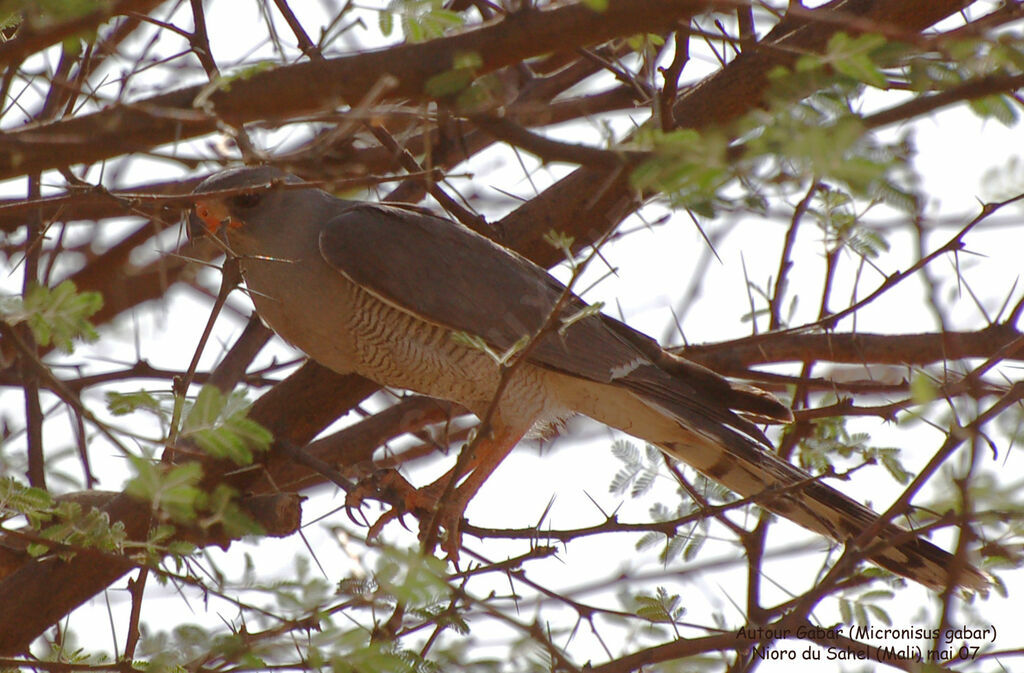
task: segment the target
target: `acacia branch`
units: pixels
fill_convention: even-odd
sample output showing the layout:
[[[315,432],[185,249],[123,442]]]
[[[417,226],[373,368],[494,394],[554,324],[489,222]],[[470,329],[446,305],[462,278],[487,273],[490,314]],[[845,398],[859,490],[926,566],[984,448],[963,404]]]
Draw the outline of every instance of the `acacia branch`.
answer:
[[[395,81],[386,94],[395,99],[427,100],[430,78],[452,71],[458,56],[471,53],[481,58],[473,74],[478,76],[551,51],[598,43],[620,36],[662,31],[715,4],[709,0],[611,0],[605,10],[597,13],[581,3],[545,9],[525,9],[461,33],[422,43],[406,43],[382,50],[279,67],[232,80],[229,87],[198,85],[142,100],[120,104],[95,113],[10,133],[0,139],[0,179],[73,164],[89,163],[214,132],[220,119],[234,126],[258,120],[279,119],[336,107],[339,101],[358,102],[367,91],[374,90],[383,73],[389,73]],[[214,115],[197,109],[195,101],[202,94]]]
[[[724,125],[765,104],[769,88],[768,75],[774,67],[792,65],[800,54],[820,53],[834,34],[849,29],[850,20],[879,28],[917,33],[963,8],[968,2],[961,0],[936,0],[924,3],[907,0],[880,2],[869,0],[836,0],[816,9],[800,12],[800,20],[785,20],[769,33],[764,40],[682,94],[671,112],[678,128],[706,128]],[[546,266],[557,263],[560,254],[542,241],[543,233],[553,229],[574,237],[578,249],[600,238],[640,205],[641,199],[631,187],[626,172],[586,166],[578,169],[520,207],[501,221],[500,225],[507,237],[501,242]]]
[[[164,205],[170,207],[173,197],[191,192],[208,174],[183,179],[140,184],[118,190],[114,195],[103,189],[75,189],[64,194],[36,199],[0,199],[0,231],[12,233],[22,226],[27,215],[39,212],[43,221],[98,220],[125,215],[125,203],[133,204],[136,214],[158,214]],[[394,154],[383,146],[353,147],[348,137],[324,146],[317,137],[299,148],[273,156],[273,163],[311,181],[320,180],[329,175],[332,185],[341,190],[352,190],[374,185],[386,179],[386,174],[398,167]],[[624,87],[616,87],[600,93],[584,95],[551,102],[550,98],[564,90],[553,90],[536,81],[533,86],[509,106],[507,117],[519,125],[529,127],[558,124],[602,113],[631,108],[635,103],[635,92]],[[473,129],[458,139],[457,148],[442,148],[436,129],[432,129],[403,140],[403,146],[414,155],[421,155],[429,149],[436,166],[451,167],[493,144],[493,138]],[[395,116],[384,110],[374,110],[375,114],[386,119]],[[577,83],[579,79],[560,83],[564,89]],[[165,202],[158,201],[156,197],[168,197]]]
[[[866,129],[874,129],[926,115],[952,105],[989,96],[1012,93],[1024,86],[1024,73],[1015,75],[992,75],[969,80],[932,95],[917,96],[904,103],[864,117],[862,121]]]
[[[806,362],[819,361],[871,365],[925,365],[938,362],[971,358],[986,358],[1020,337],[1022,333],[1013,325],[998,323],[977,331],[908,334],[832,333],[802,334],[798,333],[766,334],[714,344],[693,345],[672,349],[676,353],[722,373],[740,374],[754,365],[787,362]],[[1017,358],[1018,353],[1008,353],[1008,357]]]
[[[18,62],[35,53],[61,41],[94,31],[96,27],[115,16],[132,12],[147,13],[161,4],[164,0],[117,0],[107,3],[96,3],[98,10],[46,27],[44,30],[35,30],[31,25],[22,23],[15,38],[0,44],[0,63],[9,65]]]

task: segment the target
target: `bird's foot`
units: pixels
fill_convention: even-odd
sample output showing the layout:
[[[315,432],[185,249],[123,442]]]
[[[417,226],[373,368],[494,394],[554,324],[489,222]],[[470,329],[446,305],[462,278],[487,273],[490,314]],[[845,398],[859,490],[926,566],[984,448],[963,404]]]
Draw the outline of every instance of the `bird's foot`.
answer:
[[[419,521],[419,538],[424,547],[424,553],[431,553],[440,540],[440,546],[450,561],[457,562],[461,544],[461,525],[464,519],[464,512],[475,492],[467,495],[462,487],[450,488],[449,483],[451,476],[450,472],[424,487],[416,488],[405,482],[409,490],[403,492],[403,503],[406,511],[414,514]]]
[[[384,500],[392,505],[392,509],[371,526],[370,534],[378,534],[385,524],[407,513],[413,513],[420,521],[419,536],[426,553],[432,553],[438,541],[450,562],[457,562],[461,546],[461,529],[466,508],[478,491],[520,438],[523,432],[507,430],[501,433],[494,433],[472,443],[465,449],[470,451],[468,460],[461,458],[455,467],[436,481],[422,488],[415,488],[393,469],[371,475],[372,483],[367,486],[373,491],[364,494],[379,500]],[[459,481],[458,485],[453,485],[453,479]],[[444,530],[443,540],[439,533]]]
[[[455,488],[447,497],[443,497],[447,483],[447,476],[426,487],[437,493],[438,504],[430,517],[421,519],[420,539],[424,542],[426,548],[431,548],[443,529],[444,533],[440,546],[449,561],[457,564],[462,544],[461,526],[465,519],[465,510],[475,492],[467,495],[459,488]]]
[[[419,521],[419,538],[431,547],[436,543],[439,529],[446,531],[441,546],[450,560],[457,561],[461,543],[460,528],[464,512],[469,500],[457,487],[446,498],[445,493],[450,477],[449,473],[429,485],[418,488],[412,485],[396,469],[376,470],[359,480],[357,487],[346,496],[346,504],[355,523],[369,526],[368,537],[372,539],[378,536],[386,524],[396,520],[401,521],[406,514],[413,514]],[[367,498],[387,502],[391,507],[372,523],[368,521],[358,522],[352,516],[351,511],[359,508]]]
[[[399,519],[409,512],[420,517],[433,510],[433,502],[420,497],[419,490],[411,484],[395,469],[379,469],[368,474],[364,473],[357,483],[355,488],[346,495],[345,504],[349,511],[349,518],[358,525],[365,525],[369,527],[368,538],[375,538],[388,522]],[[391,508],[371,524],[364,516],[362,521],[357,521],[351,512],[358,510],[367,499],[376,500],[388,504]]]
[[[486,481],[519,440],[524,433],[507,429],[503,432],[493,432],[470,443],[463,451],[469,451],[468,456],[461,455],[455,467],[439,479],[423,489],[436,501],[435,513],[428,521],[421,518],[420,538],[424,543],[425,549],[432,550],[442,528],[446,533],[441,545],[451,563],[457,563],[462,544],[461,526],[465,520],[465,512],[469,504]]]

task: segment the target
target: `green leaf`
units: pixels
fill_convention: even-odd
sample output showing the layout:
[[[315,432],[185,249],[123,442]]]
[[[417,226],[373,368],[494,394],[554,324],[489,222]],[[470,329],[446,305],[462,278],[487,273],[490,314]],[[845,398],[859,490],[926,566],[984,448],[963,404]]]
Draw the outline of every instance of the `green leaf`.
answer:
[[[102,0],[5,0],[0,6],[0,14],[21,17],[31,22],[32,30],[43,30],[47,27],[59,23],[67,22],[105,8],[109,3]]]
[[[467,114],[492,110],[504,100],[505,90],[504,84],[498,75],[492,73],[475,77],[468,87],[462,90],[455,96],[454,103],[455,109],[463,113]]]
[[[1015,108],[1004,95],[992,95],[969,101],[970,108],[979,116],[983,118],[993,118],[1008,126],[1014,126],[1018,120],[1018,114]]]
[[[1024,44],[1021,43],[1019,35],[1002,34],[997,39],[997,44],[993,49],[993,55],[997,61],[1012,67],[1019,71],[1024,70]]]
[[[572,246],[575,240],[574,237],[563,232],[552,229],[550,229],[542,235],[542,240],[549,245],[561,251],[566,260],[573,260]]]
[[[621,495],[630,489],[630,497],[635,498],[644,494],[649,491],[659,473],[661,461],[660,451],[648,444],[646,453],[643,457],[636,445],[627,440],[616,440],[612,445],[611,449],[614,456],[624,463],[624,467],[617,472],[609,486],[609,492],[616,495]],[[655,453],[651,453],[652,447]]]
[[[640,460],[640,452],[638,447],[632,442],[620,439],[612,442],[611,450],[614,457],[628,465],[639,464]]]
[[[50,509],[54,506],[54,501],[51,495],[45,490],[25,485],[10,477],[0,477],[0,521],[18,515],[24,515],[32,522],[48,518]]]
[[[892,626],[893,622],[887,611],[880,606],[872,604],[867,604],[867,609],[876,619],[888,626]]]
[[[674,623],[685,613],[685,609],[680,606],[681,598],[678,594],[669,594],[664,587],[658,587],[655,596],[638,595],[634,599],[637,605],[636,610],[637,616],[656,623]]]
[[[22,299],[15,297],[6,297],[0,300],[0,318],[12,325],[24,322],[28,324],[37,342],[44,347],[52,344],[69,353],[73,350],[73,340],[95,341],[99,336],[88,319],[103,306],[101,293],[91,291],[79,293],[74,283],[67,279],[52,289],[41,285],[33,285]]]
[[[663,37],[656,34],[647,33],[634,35],[625,39],[631,50],[639,52],[649,47],[659,47],[664,45],[665,41]],[[608,4],[605,0],[605,7],[597,11],[603,11]]]
[[[203,387],[186,413],[182,427],[181,436],[192,441],[211,456],[229,459],[240,465],[250,464],[254,457],[253,452],[267,450],[273,439],[272,434],[260,425],[247,417],[248,404],[243,395],[239,393],[226,396],[214,386],[207,385]]]
[[[202,506],[204,514],[200,523],[205,527],[216,525],[221,525],[230,537],[241,537],[247,535],[259,535],[264,533],[263,528],[244,511],[239,506],[236,498],[237,492],[225,484],[218,484]]]
[[[831,38],[828,45],[826,60],[839,72],[855,80],[883,90],[888,87],[888,80],[872,58],[870,54],[886,44],[886,38],[880,35],[868,34],[852,37],[844,33],[838,33]]]
[[[460,51],[455,54],[453,58],[453,68],[458,69],[475,70],[480,68],[483,64],[483,60],[479,53],[472,51]]]
[[[85,508],[79,503],[70,501],[59,502],[53,509],[47,525],[39,528],[40,535],[44,538],[63,545],[98,549],[109,552],[119,552],[127,538],[123,522],[111,522],[109,514],[93,507]],[[44,543],[36,543],[29,552],[37,556],[49,551],[49,546]],[[62,549],[60,555],[66,558],[72,554]]]
[[[446,600],[450,594],[451,588],[446,581],[446,562],[433,556],[425,556],[416,548],[405,550],[389,547],[383,547],[374,577],[382,591],[399,601],[406,603],[408,607],[431,605]]]
[[[196,506],[204,494],[198,485],[202,477],[202,467],[198,462],[192,462],[171,466],[140,458],[131,457],[130,460],[137,475],[126,484],[125,492],[137,498],[151,502],[154,510],[166,512],[175,520],[184,521],[194,521],[196,517]]]
[[[898,483],[904,485],[908,484],[913,476],[912,473],[905,469],[902,463],[898,458],[900,451],[894,448],[881,448],[875,450],[882,465]]]
[[[934,400],[938,397],[938,389],[933,379],[922,371],[916,371],[911,379],[910,388],[911,397],[915,404],[920,405],[926,404]]]
[[[23,20],[20,12],[10,12],[5,5],[0,10],[0,30],[12,28],[20,24]]]
[[[840,599],[839,602],[841,621],[846,624],[853,624],[853,614],[852,605],[850,601],[846,599]]]
[[[686,561],[691,561],[695,559],[707,540],[707,536],[700,534],[693,534],[689,536],[688,541],[683,551],[683,559]]]
[[[384,11],[380,12],[378,21],[382,34],[388,36],[393,32],[395,16],[399,18],[404,36],[408,42],[420,42],[442,36],[449,29],[461,27],[466,22],[461,13],[446,8],[441,0],[392,0]]]
[[[444,8],[439,5],[430,3],[434,5],[427,12],[404,16],[402,22],[403,27],[411,41],[418,42],[443,36],[448,29],[461,27],[464,23],[464,19],[459,13]]]
[[[106,392],[107,409],[115,416],[126,415],[140,409],[145,409],[153,411],[161,411],[160,400],[145,390],[129,393],[121,393],[114,391]]]
[[[386,37],[391,35],[394,29],[394,17],[392,13],[386,9],[382,11],[378,12],[378,26],[382,34]]]
[[[727,183],[733,179],[735,165],[725,160],[726,142],[724,137],[713,131],[698,132],[690,129],[679,130],[666,133],[651,129],[646,129],[637,134],[636,143],[639,149],[650,151],[651,157],[636,167],[630,176],[633,186],[639,191],[663,191],[675,206],[692,210],[699,209],[702,215],[713,216],[716,211],[716,204],[722,203],[721,192]]]
[[[425,83],[424,89],[428,96],[435,98],[446,98],[462,91],[469,87],[475,77],[473,69],[454,68],[428,78]]]

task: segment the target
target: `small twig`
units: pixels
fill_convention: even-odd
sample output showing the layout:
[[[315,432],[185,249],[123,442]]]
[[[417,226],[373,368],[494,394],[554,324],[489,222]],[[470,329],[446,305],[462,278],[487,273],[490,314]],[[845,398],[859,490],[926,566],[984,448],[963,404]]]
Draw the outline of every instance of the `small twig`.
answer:
[[[482,114],[472,116],[471,120],[480,128],[497,139],[525,150],[546,162],[566,162],[595,167],[613,168],[637,163],[648,157],[650,153],[627,150],[608,150],[576,143],[568,143],[549,139],[505,118]]]
[[[46,476],[43,437],[43,415],[39,399],[40,387],[39,371],[32,358],[23,358],[20,369],[22,378],[26,417],[26,425],[28,476],[30,486],[46,489]],[[43,235],[41,215],[37,213],[28,219],[26,249],[24,260],[22,291],[23,297],[39,283],[39,261]],[[37,346],[34,334],[26,325],[17,328],[22,334],[23,346],[27,353],[37,354]],[[28,197],[33,200],[40,196],[40,175],[30,176],[28,187]]]
[[[190,0],[194,24],[194,31],[188,35],[189,43],[204,69],[212,85],[220,80],[220,71],[213,58],[212,50],[210,46],[202,0]],[[233,137],[240,152],[246,164],[256,163],[260,158],[260,154],[251,140],[242,124],[230,125],[220,119],[218,126]],[[209,112],[215,112],[212,108]]]
[[[427,172],[409,151],[401,147],[384,127],[379,123],[370,122],[367,126],[376,139],[386,148],[393,153],[402,166],[407,172],[423,174],[429,176],[424,179],[428,193],[436,199],[441,206],[461,223],[479,233],[488,234],[488,226],[483,218],[463,207],[443,190],[433,178],[434,171]]]
[[[666,132],[676,128],[677,124],[674,115],[674,108],[679,85],[679,79],[683,69],[689,61],[689,45],[691,37],[689,25],[678,27],[675,33],[674,42],[674,54],[672,63],[666,68],[661,69],[664,81],[663,89],[659,97],[659,110],[661,129]]]
[[[275,4],[289,26],[296,38],[298,45],[304,54],[312,61],[323,61],[324,58],[319,48],[313,44],[308,35],[297,18],[286,0],[274,0]]]
[[[970,423],[951,431],[942,445],[935,453],[927,465],[923,468],[891,506],[880,515],[853,540],[852,547],[859,549],[865,547],[899,514],[907,510],[911,500],[922,487],[968,437],[972,437],[979,433],[982,426],[995,418],[1006,409],[1024,399],[1024,381],[1019,381],[1012,386],[1009,391]],[[956,578],[950,578],[955,582]]]
[[[210,374],[208,383],[215,386],[224,393],[230,392],[241,379],[245,376],[246,370],[258,353],[273,336],[273,332],[263,324],[257,314],[253,313],[243,332],[228,352]],[[196,375],[193,369],[192,375],[193,381]]]
[[[184,375],[180,379],[176,378],[173,383],[175,399],[167,440],[167,446],[171,448],[175,444],[184,407],[185,396],[192,381],[196,371],[200,357],[211,334],[215,323],[229,295],[238,285],[241,279],[240,265],[236,257],[229,255],[225,260],[222,270],[222,277],[220,289],[209,316],[206,325],[197,345],[190,363]],[[165,460],[173,460],[173,449],[165,455]]]
[[[754,46],[756,41],[756,29],[753,11],[753,4],[741,6],[736,8],[739,39],[741,51],[746,51]]]
[[[37,354],[26,345],[15,329],[0,320],[0,336],[12,343],[23,359],[31,365],[43,380],[48,382],[49,389],[78,414],[91,423],[119,449],[123,454],[127,455],[131,453],[104,423],[95,417],[89,409],[84,406],[78,396],[66,387],[39,358]]]
[[[781,326],[781,306],[787,283],[788,272],[793,266],[791,259],[792,252],[799,227],[812,199],[821,187],[820,181],[815,180],[795,208],[785,237],[778,270],[772,295],[769,301],[770,319],[769,330],[778,330]]]
[[[346,493],[353,493],[358,486],[326,462],[316,457],[307,451],[293,445],[285,440],[275,443],[294,460],[314,470],[332,482]]]
[[[150,568],[143,566],[139,570],[136,580],[128,579],[128,586],[131,597],[131,608],[126,642],[123,660],[130,663],[134,660],[136,648],[141,635],[140,626],[140,621],[144,591]]]
[[[1013,75],[988,75],[966,81],[934,94],[915,96],[906,102],[861,118],[862,127],[867,131],[913,119],[921,118],[940,109],[965,101],[975,100],[989,95],[1006,94],[1016,91],[1024,87],[1024,74]]]

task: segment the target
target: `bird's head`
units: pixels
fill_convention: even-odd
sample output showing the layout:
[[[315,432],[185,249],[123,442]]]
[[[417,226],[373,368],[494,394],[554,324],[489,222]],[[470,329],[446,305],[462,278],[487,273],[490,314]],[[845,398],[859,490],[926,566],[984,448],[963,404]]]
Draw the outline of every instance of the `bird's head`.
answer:
[[[268,214],[280,212],[287,209],[286,199],[300,198],[295,190],[285,190],[277,189],[284,183],[301,183],[302,179],[271,166],[233,168],[217,173],[200,183],[194,190],[194,208],[189,218],[189,235],[193,237],[222,234],[229,238],[243,238],[249,234],[255,235],[257,229],[265,225]]]

